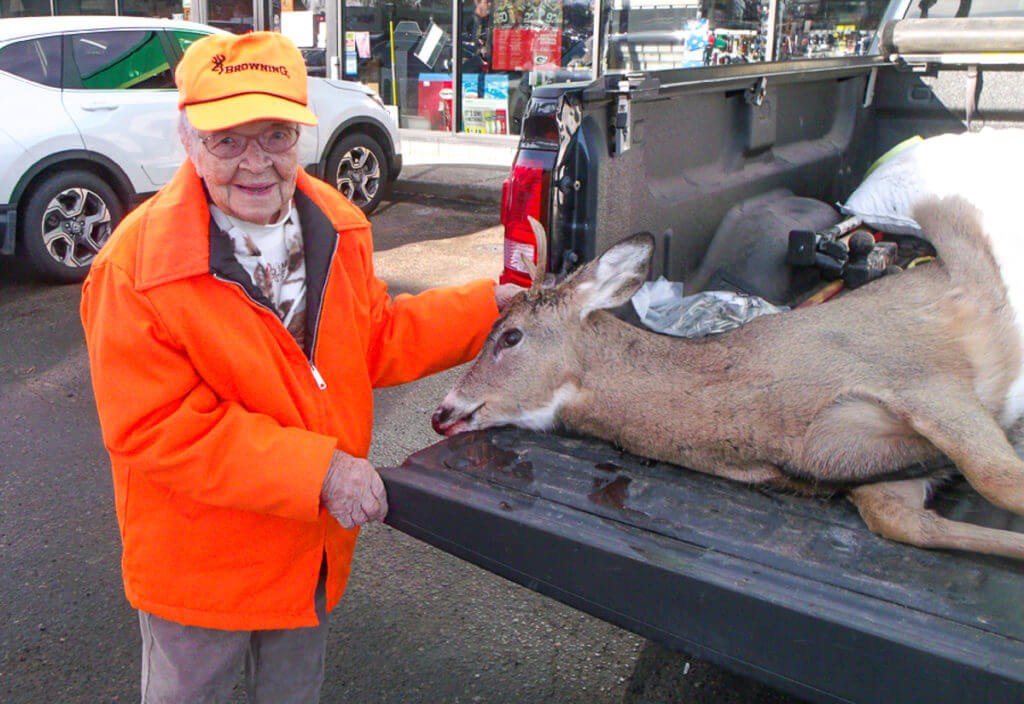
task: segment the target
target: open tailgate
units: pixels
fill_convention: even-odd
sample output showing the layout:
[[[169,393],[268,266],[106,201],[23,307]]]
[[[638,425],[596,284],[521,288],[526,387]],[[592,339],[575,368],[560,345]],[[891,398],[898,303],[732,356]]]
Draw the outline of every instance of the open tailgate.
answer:
[[[1024,564],[1007,559],[913,548],[871,535],[847,500],[793,497],[754,488],[627,455],[601,442],[505,428],[457,435],[412,455],[400,467],[381,469],[389,496],[388,525],[513,581],[667,646],[731,669],[812,701],[1024,702]],[[947,490],[936,501],[939,511],[951,517],[1024,532],[1024,519],[991,507],[963,482]]]

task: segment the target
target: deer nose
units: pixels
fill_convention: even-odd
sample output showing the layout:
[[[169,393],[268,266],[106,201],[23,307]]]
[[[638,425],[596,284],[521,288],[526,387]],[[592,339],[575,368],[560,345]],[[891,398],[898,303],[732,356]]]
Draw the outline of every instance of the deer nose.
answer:
[[[451,416],[452,412],[452,408],[442,405],[437,408],[432,415],[431,420],[432,427],[435,432],[444,436],[444,426]]]

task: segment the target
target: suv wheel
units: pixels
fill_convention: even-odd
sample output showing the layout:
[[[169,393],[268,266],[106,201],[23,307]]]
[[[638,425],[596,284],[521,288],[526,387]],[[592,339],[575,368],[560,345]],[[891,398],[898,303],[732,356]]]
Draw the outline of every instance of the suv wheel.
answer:
[[[326,163],[325,180],[333,185],[344,195],[367,214],[371,213],[383,198],[385,186],[388,182],[388,163],[385,157],[384,151],[378,142],[366,134],[354,133],[345,137],[331,150]]]
[[[113,189],[95,174],[80,170],[69,170],[50,175],[34,188],[25,206],[21,226],[23,241],[35,267],[44,277],[61,282],[76,282],[84,279],[95,256],[106,242],[123,215],[123,208]]]

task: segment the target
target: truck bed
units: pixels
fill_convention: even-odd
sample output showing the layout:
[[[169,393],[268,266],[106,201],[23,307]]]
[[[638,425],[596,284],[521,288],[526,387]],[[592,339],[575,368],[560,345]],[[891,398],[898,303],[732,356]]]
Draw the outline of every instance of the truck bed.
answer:
[[[504,428],[456,435],[412,455],[399,467],[381,469],[389,496],[388,525],[522,585],[671,648],[717,664],[813,702],[1024,702],[1024,563],[1002,558],[912,548],[872,535],[846,499],[808,499],[754,488],[629,455],[599,441]],[[991,507],[963,481],[944,490],[935,500],[936,509],[948,517],[1024,532],[1024,519]]]

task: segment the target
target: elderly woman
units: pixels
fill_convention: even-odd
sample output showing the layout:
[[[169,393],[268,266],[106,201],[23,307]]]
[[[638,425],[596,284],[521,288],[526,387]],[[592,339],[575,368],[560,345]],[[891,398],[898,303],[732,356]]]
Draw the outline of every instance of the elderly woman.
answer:
[[[82,313],[104,442],[111,456],[117,514],[123,542],[122,570],[127,598],[139,612],[143,640],[142,679],[143,702],[212,702],[227,699],[244,662],[249,698],[270,702],[314,702],[320,698],[328,613],[342,597],[360,524],[383,519],[388,506],[382,481],[365,457],[371,441],[372,388],[403,383],[466,361],[476,355],[502,303],[515,291],[484,280],[392,300],[373,270],[370,225],[360,211],[336,191],[298,168],[299,125],[317,123],[307,104],[307,78],[301,54],[288,39],[273,32],[239,36],[212,35],[191,45],[176,70],[181,112],[180,135],[189,157],[169,184],[126,218],[97,258],[83,290]]]

